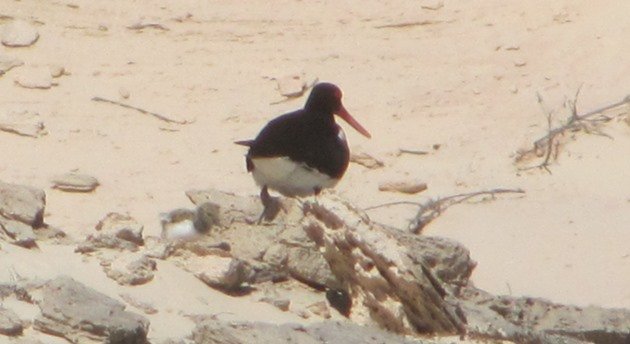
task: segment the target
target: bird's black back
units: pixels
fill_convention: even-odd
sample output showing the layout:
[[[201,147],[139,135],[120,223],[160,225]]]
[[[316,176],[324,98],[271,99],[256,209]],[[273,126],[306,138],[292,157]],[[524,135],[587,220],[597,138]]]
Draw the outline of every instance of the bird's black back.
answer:
[[[308,166],[328,175],[334,178],[340,178],[348,167],[349,157],[349,150],[345,139],[341,139],[339,135],[340,128],[335,122],[332,114],[307,112],[306,110],[299,110],[278,117],[268,123],[251,143],[248,158],[265,157],[287,157],[294,161],[304,163]]]

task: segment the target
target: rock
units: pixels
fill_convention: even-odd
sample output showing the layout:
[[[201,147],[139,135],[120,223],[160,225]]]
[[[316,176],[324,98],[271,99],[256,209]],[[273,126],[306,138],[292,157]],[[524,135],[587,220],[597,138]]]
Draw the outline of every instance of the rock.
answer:
[[[16,76],[15,81],[16,84],[22,87],[32,89],[50,89],[53,85],[53,79],[49,68],[45,67],[31,67],[27,68],[21,68]]]
[[[312,313],[319,316],[324,318],[327,319],[331,318],[330,310],[325,301],[319,301],[307,306],[307,309]]]
[[[306,82],[301,75],[289,75],[276,79],[277,83],[278,90],[282,96],[290,98],[299,97],[303,95],[307,88]]]
[[[516,342],[569,343],[626,343],[630,337],[628,330],[630,326],[630,310],[622,309],[607,309],[592,306],[586,307],[568,306],[553,303],[545,300],[527,297],[494,296],[471,286],[463,289],[459,296],[461,309],[468,321],[468,332],[471,336],[505,340],[512,340]]]
[[[156,268],[156,262],[153,260],[145,256],[138,258],[131,256],[121,256],[110,263],[103,266],[104,271],[108,277],[114,280],[121,285],[138,285],[148,283],[153,279]]]
[[[128,215],[117,213],[108,213],[105,218],[100,221],[95,228],[102,233],[112,235],[119,239],[127,241],[139,246],[144,244],[142,233],[143,231],[143,226],[134,219]]]
[[[282,343],[318,344],[322,343],[306,333],[300,325],[276,325],[260,323],[232,322],[225,322],[217,320],[208,319],[197,324],[192,334],[193,342],[197,344],[239,344],[262,343]]]
[[[138,247],[143,245],[144,241],[142,236],[143,226],[134,219],[128,215],[117,213],[110,213],[97,224],[95,228],[99,233],[88,236],[85,241],[77,246],[76,252],[85,253],[93,252],[101,248],[115,249],[120,250],[125,250],[134,252],[138,250]]]
[[[95,341],[111,343],[146,343],[149,321],[145,318],[137,314],[125,311],[125,306],[120,302],[90,288],[66,276],[60,276],[47,283],[43,289],[43,298],[39,305],[42,313],[34,320],[34,328],[42,332],[61,336],[74,343],[80,342]]]
[[[376,169],[384,166],[383,162],[364,152],[358,153],[352,153],[350,157],[350,162],[356,163],[365,167],[369,169]]]
[[[189,258],[182,264],[184,269],[192,273],[198,278],[211,287],[226,290],[234,290],[238,288],[244,283],[250,279],[251,270],[247,263],[239,259],[228,257],[206,256],[204,257],[195,257]]]
[[[518,59],[514,61],[514,66],[517,67],[522,67],[527,65],[527,61],[526,61],[522,59]]]
[[[96,189],[99,184],[98,180],[91,176],[83,174],[71,173],[66,173],[66,174],[54,176],[51,180],[54,188],[64,191],[75,192],[90,192]]]
[[[66,234],[64,231],[55,227],[46,224],[42,227],[37,228],[34,232],[36,237],[38,241],[51,240],[54,244],[70,245],[74,243]]]
[[[306,330],[310,335],[318,339],[323,343],[335,343],[358,344],[366,343],[367,344],[387,343],[396,344],[420,344],[426,341],[419,338],[412,338],[396,335],[376,328],[359,326],[351,323],[341,322],[326,321],[311,325]]]
[[[141,310],[146,314],[154,314],[158,313],[158,310],[152,305],[146,302],[139,301],[135,298],[129,294],[127,294],[123,293],[118,295],[126,302],[134,307],[139,309]]]
[[[8,56],[0,54],[0,77],[7,73],[10,70],[16,67],[22,66],[24,63],[23,61],[15,58],[12,58]]]
[[[377,324],[382,327],[398,333],[430,333],[453,334],[464,333],[464,322],[456,312],[457,304],[447,299],[447,295],[440,281],[435,278],[429,267],[423,265],[419,267],[407,254],[406,244],[380,226],[369,221],[368,217],[337,197],[329,197],[318,199],[318,203],[307,201],[303,206],[305,217],[302,223],[314,237],[323,238],[323,255],[336,278],[352,299],[351,319],[366,324]]]
[[[11,310],[0,307],[0,334],[7,336],[18,336],[22,334],[24,328],[22,323],[17,314]]]
[[[128,99],[130,96],[130,92],[125,88],[119,88],[119,93],[120,97],[124,99]]]
[[[310,284],[319,286],[328,278],[319,276],[322,264],[326,265],[317,248],[301,227],[294,225],[300,222],[304,215],[299,203],[292,199],[282,200],[279,212],[272,223],[259,226],[254,224],[262,212],[262,206],[257,196],[240,196],[215,190],[191,191],[186,193],[194,204],[200,205],[213,206],[211,213],[212,230],[203,236],[213,243],[220,242],[226,242],[230,248],[230,256],[247,262],[253,271],[249,283],[277,282],[286,280],[289,274],[287,263],[289,250],[295,249],[291,266],[295,275],[300,276],[306,281],[316,279]],[[319,256],[318,265],[306,267],[307,263],[300,265],[297,259],[306,258],[310,256],[299,252],[300,248],[306,248],[314,252],[314,257]],[[171,254],[185,254],[179,252],[181,244],[177,244],[177,251]],[[193,245],[200,240],[196,239],[185,245]],[[212,255],[219,255],[215,251]]]
[[[274,244],[282,231],[300,221],[304,214],[295,199],[283,199],[272,224],[259,226],[255,225],[263,209],[260,199],[256,196],[238,196],[230,193],[214,190],[194,190],[186,193],[193,203],[199,206],[216,207],[211,213],[210,219],[206,222],[211,222],[213,228],[217,226],[217,231],[208,232],[211,238],[216,236],[216,240],[225,241],[230,244],[234,255],[245,260],[260,259],[268,248]]]
[[[5,183],[0,181],[0,216],[10,220],[15,220],[29,225],[34,228],[42,227],[43,223],[43,218],[46,201],[46,196],[43,190],[25,186]]]
[[[78,244],[75,252],[84,254],[89,253],[95,252],[102,248],[122,250],[126,250],[134,252],[138,250],[137,246],[125,241],[116,238],[108,235],[100,235],[89,235],[84,242]]]
[[[218,226],[228,226],[233,223],[252,223],[256,221],[262,212],[263,208],[258,197],[245,197],[226,192],[211,189],[209,190],[190,190],[185,193],[194,205],[200,206],[207,203],[218,207],[218,218],[214,220]]]
[[[18,221],[6,219],[0,216],[0,238],[3,233],[8,236],[12,243],[16,245],[21,246],[25,248],[32,248],[37,247],[36,240],[36,236],[34,232],[32,227],[24,223]]]
[[[165,241],[157,237],[153,236],[147,236],[144,240],[145,242],[144,247],[143,254],[150,258],[165,260],[172,252],[171,243]]]
[[[38,339],[30,338],[20,338],[10,343],[13,344],[46,344]]]
[[[304,319],[308,319],[311,317],[311,313],[306,309],[301,308],[297,309],[293,312],[302,318]]]
[[[249,281],[250,284],[255,284],[268,282],[277,283],[286,281],[289,279],[289,275],[283,267],[279,267],[256,262],[253,264],[249,263],[252,265],[252,275]]]
[[[443,282],[456,285],[463,286],[467,285],[470,277],[477,263],[471,259],[469,249],[451,239],[410,234],[399,232],[389,231],[405,244],[407,253],[414,263],[414,264],[423,265],[431,269],[436,276]]]
[[[288,249],[286,245],[277,243],[279,244],[274,244],[267,249],[264,254],[262,258],[263,261],[268,263],[274,266],[281,267],[286,265],[288,258]]]
[[[302,282],[319,289],[327,286],[332,288],[338,285],[335,277],[332,272],[328,263],[319,250],[315,248],[291,247],[288,251],[287,263],[286,264],[288,270],[292,277]]]
[[[389,181],[387,182],[383,182],[379,184],[379,190],[382,191],[397,192],[409,194],[414,194],[418,193],[427,189],[427,184],[423,182],[415,181]]]
[[[421,344],[424,340],[407,338],[373,328],[359,326],[354,324],[328,321],[311,325],[307,327],[296,324],[288,324],[278,325],[263,323],[229,322],[212,319],[206,319],[199,322],[193,331],[192,338],[195,344],[227,343],[232,344],[267,343],[289,343],[312,344],[338,343],[351,344],[379,344],[383,343],[394,344]]]
[[[219,242],[214,241],[214,239],[202,237],[194,240],[181,240],[170,243],[167,245],[165,258],[174,257],[185,259],[195,256],[208,256],[210,255],[222,257],[232,257],[231,252],[231,247],[229,243],[223,241]]]
[[[50,73],[52,78],[58,78],[62,76],[67,73],[64,66],[58,65],[50,65],[49,68]]]
[[[38,40],[39,36],[38,32],[36,28],[30,24],[24,21],[16,20],[8,24],[3,27],[2,36],[1,40],[3,45],[10,47],[25,47],[29,46],[33,44]]]
[[[47,134],[44,124],[41,119],[39,113],[32,111],[25,110],[21,111],[10,111],[0,115],[0,130],[2,131],[35,138],[41,137]]]
[[[422,9],[433,10],[438,10],[443,7],[444,7],[444,3],[443,0],[423,0],[420,5]]]
[[[272,305],[283,311],[288,311],[290,306],[291,301],[289,299],[279,298],[268,297],[264,297],[259,300],[259,301],[271,304]]]

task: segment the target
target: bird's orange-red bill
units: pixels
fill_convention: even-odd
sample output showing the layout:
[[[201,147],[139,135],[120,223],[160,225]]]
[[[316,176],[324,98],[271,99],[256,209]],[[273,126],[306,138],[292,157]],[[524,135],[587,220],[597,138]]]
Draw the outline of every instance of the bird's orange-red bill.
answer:
[[[351,116],[347,110],[341,105],[337,112],[337,114],[356,130],[363,135],[368,138],[371,138],[371,134],[355,119]]]

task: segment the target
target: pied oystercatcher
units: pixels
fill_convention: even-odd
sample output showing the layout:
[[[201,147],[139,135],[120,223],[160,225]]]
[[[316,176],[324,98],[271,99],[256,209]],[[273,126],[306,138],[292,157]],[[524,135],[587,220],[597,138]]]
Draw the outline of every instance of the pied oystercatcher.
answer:
[[[288,113],[275,118],[265,126],[254,140],[240,141],[235,143],[250,147],[246,157],[247,171],[252,173],[254,180],[261,188],[261,200],[265,208],[259,222],[267,212],[271,202],[267,188],[275,190],[287,197],[301,197],[319,194],[322,189],[334,187],[348,168],[350,153],[344,132],[334,119],[335,113],[360,133],[369,138],[371,134],[357,122],[341,104],[342,92],[336,85],[329,83],[318,83],[313,88],[303,109]]]

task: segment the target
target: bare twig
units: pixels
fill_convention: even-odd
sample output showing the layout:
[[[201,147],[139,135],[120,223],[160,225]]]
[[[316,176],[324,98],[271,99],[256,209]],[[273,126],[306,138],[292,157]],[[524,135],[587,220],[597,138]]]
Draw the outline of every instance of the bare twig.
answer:
[[[162,24],[158,23],[148,23],[138,22],[126,27],[128,28],[126,29],[135,30],[142,30],[147,28],[151,28],[166,31],[167,31],[171,30]]]
[[[285,98],[278,101],[271,102],[270,105],[275,105],[290,101],[291,100],[303,96],[305,92],[313,87],[319,82],[319,78],[315,78],[311,83],[305,85],[302,89],[302,91],[295,94],[290,95],[286,95],[283,97]]]
[[[547,145],[545,157],[542,163],[535,167],[544,168],[548,173],[552,174],[548,167],[549,162],[553,149],[553,144],[555,135],[549,137],[547,141]],[[553,112],[546,109],[541,95],[537,92],[537,99],[539,104],[543,110],[546,114],[547,120],[547,124],[548,132],[551,132],[552,128]]]
[[[184,121],[174,120],[169,118],[163,115],[140,108],[130,105],[96,96],[92,98],[93,101],[104,102],[135,110],[140,112],[146,114],[153,116],[160,120],[170,123],[173,123],[183,125],[190,124],[195,121],[182,120]]]
[[[460,204],[473,198],[481,196],[490,196],[493,200],[497,194],[512,193],[524,194],[526,192],[521,189],[502,189],[495,189],[454,195],[445,197],[440,199],[430,200],[420,206],[420,208],[414,218],[407,227],[408,231],[417,234],[421,232],[424,227],[440,215],[445,210],[453,205]]]
[[[403,154],[420,155],[425,155],[429,154],[429,152],[420,150],[398,149],[398,154]]]
[[[543,160],[540,164],[523,168],[520,170],[527,170],[537,168],[541,168],[551,173],[548,167],[552,160],[557,158],[560,142],[559,138],[567,132],[572,131],[583,131],[589,134],[594,134],[607,137],[612,139],[612,137],[598,129],[601,124],[609,121],[613,118],[605,115],[605,112],[630,104],[630,96],[626,97],[622,100],[613,104],[600,108],[582,115],[578,115],[577,102],[581,89],[581,85],[577,90],[573,99],[567,99],[564,104],[569,108],[570,116],[565,123],[555,128],[552,127],[553,112],[548,110],[544,105],[541,95],[537,93],[537,99],[547,118],[547,134],[534,142],[531,149],[520,151],[515,158],[515,162],[518,163],[533,155],[540,157],[544,154]]]
[[[365,211],[381,208],[386,207],[398,205],[407,205],[422,206],[422,203],[418,202],[404,201],[399,201],[397,202],[391,202],[369,207],[362,209]]]
[[[424,20],[422,21],[417,21],[407,22],[388,24],[387,24],[375,26],[373,27],[377,29],[390,28],[405,28],[417,26],[422,26],[436,24],[441,23],[441,21]]]
[[[362,210],[366,211],[386,207],[398,205],[411,205],[419,207],[417,214],[409,224],[407,230],[415,234],[420,233],[425,226],[440,215],[442,212],[451,206],[465,202],[473,198],[481,196],[489,196],[494,199],[497,194],[514,193],[523,194],[526,192],[521,189],[508,189],[498,188],[496,189],[458,194],[436,199],[432,199],[422,203],[406,201],[392,202],[369,207]]]

